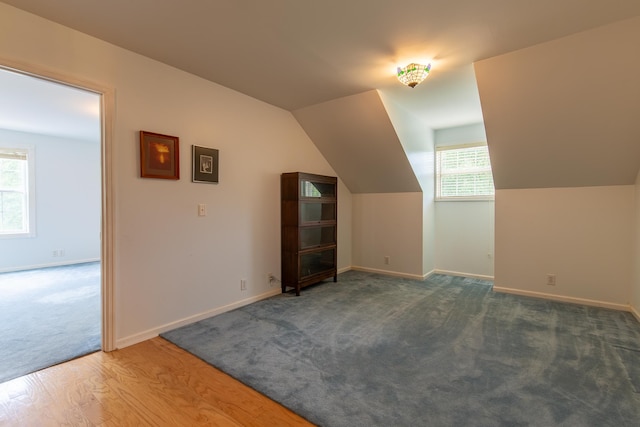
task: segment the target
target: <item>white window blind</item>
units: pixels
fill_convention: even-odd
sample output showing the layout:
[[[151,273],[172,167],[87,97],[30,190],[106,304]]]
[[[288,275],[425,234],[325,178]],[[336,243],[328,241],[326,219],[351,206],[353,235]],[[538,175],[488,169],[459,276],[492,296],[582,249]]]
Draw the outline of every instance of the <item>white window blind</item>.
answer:
[[[441,200],[465,200],[492,199],[495,193],[488,150],[487,145],[440,147],[436,149],[436,199]]]
[[[7,148],[0,147],[0,235],[19,234],[24,234],[29,233],[29,193],[28,170],[28,156],[29,152],[27,149]]]

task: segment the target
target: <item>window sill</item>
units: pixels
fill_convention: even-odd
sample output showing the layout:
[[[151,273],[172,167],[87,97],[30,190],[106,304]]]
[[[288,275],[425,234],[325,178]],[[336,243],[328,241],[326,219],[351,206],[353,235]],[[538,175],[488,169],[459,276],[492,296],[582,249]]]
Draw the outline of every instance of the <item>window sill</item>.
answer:
[[[29,232],[24,232],[20,233],[0,233],[0,240],[5,239],[14,239],[27,238],[31,238],[35,237],[35,233]]]
[[[472,201],[470,202],[483,201],[491,201],[491,202],[495,201],[495,197],[493,196],[478,196],[476,197],[452,197],[440,198],[436,197],[435,200],[437,202],[467,202]]]

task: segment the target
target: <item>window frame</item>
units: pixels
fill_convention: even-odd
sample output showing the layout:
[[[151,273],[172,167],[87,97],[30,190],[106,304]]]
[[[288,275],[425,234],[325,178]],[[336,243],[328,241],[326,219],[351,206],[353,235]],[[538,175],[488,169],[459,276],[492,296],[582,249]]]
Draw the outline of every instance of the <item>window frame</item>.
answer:
[[[494,193],[491,195],[475,195],[453,196],[441,196],[441,178],[439,157],[439,153],[445,151],[457,150],[469,148],[483,147],[487,147],[487,153],[488,151],[488,146],[486,142],[479,142],[467,144],[449,145],[435,146],[434,173],[435,177],[434,181],[435,189],[435,201],[495,201],[495,183],[494,186]],[[491,164],[488,171],[492,173]],[[492,176],[492,182],[493,180],[493,174]]]
[[[25,144],[0,142],[0,151],[6,151],[13,150],[26,153],[27,158],[26,161],[26,181],[27,179],[26,188],[27,195],[26,198],[26,231],[6,233],[0,231],[0,239],[27,238],[31,238],[36,236],[36,208],[35,185],[35,150],[34,146]]]

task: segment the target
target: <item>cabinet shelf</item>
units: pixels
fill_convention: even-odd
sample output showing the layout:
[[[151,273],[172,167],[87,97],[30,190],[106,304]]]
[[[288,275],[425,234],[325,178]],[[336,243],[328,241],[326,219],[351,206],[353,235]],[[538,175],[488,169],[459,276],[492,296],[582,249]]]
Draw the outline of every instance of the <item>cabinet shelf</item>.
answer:
[[[294,288],[298,296],[302,287],[316,283],[331,277],[337,282],[337,178],[298,172],[281,174],[281,226],[282,268],[282,292],[286,292],[288,287]]]

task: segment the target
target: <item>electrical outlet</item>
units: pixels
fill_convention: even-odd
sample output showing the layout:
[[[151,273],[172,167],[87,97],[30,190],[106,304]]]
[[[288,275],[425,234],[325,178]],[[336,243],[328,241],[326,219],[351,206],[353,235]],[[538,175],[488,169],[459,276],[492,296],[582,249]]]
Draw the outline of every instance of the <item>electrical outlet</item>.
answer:
[[[547,277],[547,285],[551,286],[555,286],[556,284],[556,275],[554,274],[548,274]]]
[[[389,265],[390,263],[390,256],[385,256],[384,259],[384,264]]]
[[[248,288],[247,287],[246,279],[241,279],[240,284],[240,288],[243,292],[244,291]]]
[[[269,286],[273,286],[275,281],[275,278],[272,273],[268,273],[267,276],[267,281],[269,285]]]

